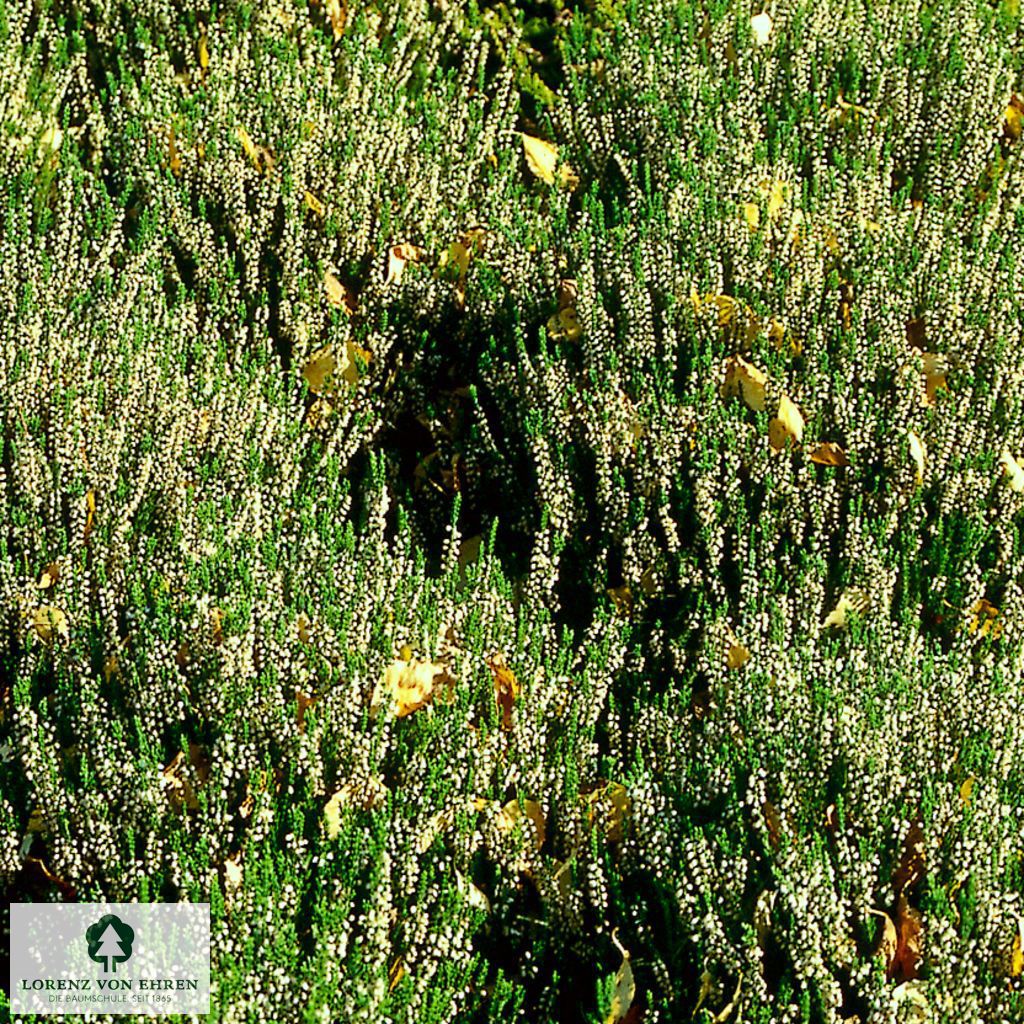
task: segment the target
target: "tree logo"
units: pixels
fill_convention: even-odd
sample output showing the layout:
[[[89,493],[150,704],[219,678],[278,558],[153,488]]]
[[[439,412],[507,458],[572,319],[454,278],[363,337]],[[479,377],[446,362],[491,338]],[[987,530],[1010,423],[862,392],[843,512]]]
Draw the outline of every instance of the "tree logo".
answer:
[[[88,945],[89,958],[104,965],[104,973],[116,972],[116,964],[126,962],[132,955],[132,946],[135,936],[134,930],[126,923],[113,914],[106,914],[87,929],[85,935]]]

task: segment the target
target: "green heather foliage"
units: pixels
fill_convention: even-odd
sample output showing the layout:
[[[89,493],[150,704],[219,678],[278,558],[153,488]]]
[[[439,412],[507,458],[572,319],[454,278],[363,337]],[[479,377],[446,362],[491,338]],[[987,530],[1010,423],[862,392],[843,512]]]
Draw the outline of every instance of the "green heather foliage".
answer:
[[[768,41],[757,43],[747,2],[349,0],[340,33],[325,1],[0,0],[0,879],[9,900],[203,901],[213,905],[212,1022],[581,1022],[781,1022],[1022,1021],[1024,996],[1012,946],[1024,908],[1024,498],[999,463],[1004,451],[1024,460],[1024,139],[1007,104],[1024,83],[1018,0],[771,0]],[[451,682],[426,706],[400,717],[370,701],[387,668],[410,654],[443,666]],[[302,373],[315,352],[364,350],[331,395],[315,397]],[[530,171],[518,131],[554,142],[578,185],[548,184]],[[764,408],[719,393],[727,360],[738,355],[767,376]],[[804,417],[802,441],[774,451],[768,429],[784,394]],[[922,915],[897,959],[878,951],[886,919]],[[553,329],[562,280],[573,280],[581,337]],[[500,651],[519,684],[506,722],[491,668]],[[398,282],[386,280],[391,246],[423,247]],[[933,353],[947,377],[928,402],[924,368]],[[820,442],[840,444],[849,465],[813,463]],[[328,272],[352,301],[328,301]],[[460,239],[473,254],[459,280]]]

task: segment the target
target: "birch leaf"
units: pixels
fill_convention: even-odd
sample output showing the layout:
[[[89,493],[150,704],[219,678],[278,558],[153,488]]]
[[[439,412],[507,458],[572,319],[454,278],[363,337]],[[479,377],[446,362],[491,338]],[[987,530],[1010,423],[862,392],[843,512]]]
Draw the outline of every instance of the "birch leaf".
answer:
[[[495,690],[495,698],[502,715],[501,728],[505,731],[510,731],[512,727],[512,715],[514,703],[520,692],[520,686],[513,672],[508,666],[504,656],[501,652],[495,652],[486,662],[491,672]]]
[[[1013,491],[1019,493],[1024,491],[1024,470],[1008,451],[1004,451],[1000,457],[1000,464],[1003,466],[1004,476],[1008,477],[1008,481],[1009,485]]]
[[[924,444],[915,432],[911,431],[907,432],[910,445],[910,455],[915,467],[915,482],[920,487],[923,483],[926,456]]]
[[[329,345],[318,350],[311,355],[303,370],[303,375],[311,392],[318,395],[330,390],[337,365],[333,347]]]
[[[612,934],[612,940],[622,955],[622,961],[615,975],[614,988],[612,994],[611,1007],[605,1020],[605,1024],[620,1024],[626,1017],[629,1011],[636,993],[636,987],[630,961],[630,954],[618,941],[616,933],[617,929]]]
[[[539,851],[543,845],[546,835],[546,821],[540,804],[535,801],[528,799],[523,800],[521,808],[518,801],[514,799],[504,805],[497,817],[496,822],[499,829],[506,832],[511,832],[525,817],[534,825],[534,847]]]
[[[588,805],[588,819],[592,824],[597,818],[602,821],[605,836],[610,841],[617,842],[622,840],[625,819],[629,812],[631,803],[627,788],[620,783],[608,782],[606,785],[587,794],[586,798]]]
[[[400,956],[394,962],[389,970],[389,981],[388,990],[392,993],[407,973],[403,960]]]
[[[385,287],[391,284],[399,284],[406,266],[410,262],[419,262],[425,257],[426,253],[421,247],[406,243],[391,246],[389,250],[387,274],[384,283]]]
[[[958,792],[963,805],[965,806],[969,803],[973,790],[975,784],[977,780],[975,776],[971,775],[960,786]]]
[[[740,395],[748,406],[755,411],[763,411],[765,406],[765,388],[767,381],[766,374],[739,356],[733,356],[726,360],[724,378],[719,389],[720,395],[724,398]]]
[[[348,383],[353,385],[357,383],[361,374],[360,363],[367,364],[372,360],[372,353],[349,339],[346,344],[343,356],[341,370],[341,377]]]
[[[735,636],[730,629],[727,635],[727,642],[726,661],[728,669],[737,669],[743,666],[751,657],[750,651]]]
[[[333,794],[323,809],[323,819],[328,838],[333,839],[338,836],[341,826],[341,814],[343,809],[353,806],[351,789],[343,786]]]
[[[306,207],[318,217],[323,218],[326,213],[326,209],[322,201],[311,192],[305,189],[304,196],[304,202]]]
[[[897,930],[892,918],[886,913],[869,908],[869,913],[882,919],[882,931],[874,954],[881,957],[885,965],[885,970],[888,974],[894,962],[899,942]]]
[[[491,905],[485,893],[457,869],[455,870],[457,886],[469,905],[475,909],[480,910],[487,914],[491,913]]]
[[[1002,623],[997,621],[999,609],[985,599],[980,599],[972,605],[970,610],[971,618],[968,623],[968,633],[973,634],[977,633],[981,636],[991,635],[994,639],[1002,634]]]
[[[929,1004],[925,995],[921,988],[922,983],[916,980],[903,982],[895,987],[892,992],[892,1002],[897,1005],[904,1002],[908,1003],[913,1008],[900,1017],[901,1020],[926,1022],[931,1019]]]
[[[262,174],[269,174],[274,165],[274,161],[269,151],[266,147],[255,144],[244,127],[238,126],[236,130],[236,136],[241,144],[245,155],[256,170]]]
[[[552,143],[520,132],[527,163],[532,173],[550,185],[560,184],[571,189],[579,185],[579,178],[568,165],[563,164],[556,178],[559,155],[557,146]]]
[[[936,402],[936,394],[939,389],[948,390],[946,378],[947,364],[945,356],[934,353],[922,353],[923,368],[925,379],[925,393],[922,401],[925,406],[934,406]]]
[[[571,341],[577,341],[582,335],[582,328],[579,322],[576,310],[572,307],[565,307],[549,318],[545,328],[548,337],[554,339],[565,339]]]
[[[51,562],[45,568],[42,573],[39,581],[37,587],[42,590],[46,590],[55,585],[60,579],[60,570],[58,562]]]
[[[40,137],[38,145],[39,152],[44,156],[58,152],[61,148],[63,137],[63,130],[55,123],[51,123],[44,131]]]
[[[840,628],[846,627],[849,613],[862,614],[867,608],[870,602],[866,595],[856,589],[842,593],[835,609],[827,616],[821,628],[835,627]]]
[[[804,420],[798,408],[786,395],[781,395],[778,416],[787,432],[797,442],[801,442],[804,425]]]
[[[168,148],[168,162],[167,166],[175,177],[180,177],[182,172],[183,166],[181,158],[176,145],[176,126],[172,123],[169,131]]]
[[[201,71],[205,73],[209,65],[209,52],[207,34],[204,25],[197,44],[198,58]]]
[[[195,791],[189,780],[184,775],[184,755],[180,750],[162,772],[162,781],[172,808],[175,812],[179,812],[183,806],[190,810],[199,810],[199,804]]]
[[[347,4],[346,0],[326,0],[325,9],[331,24],[334,40],[340,39],[344,31],[347,18]]]
[[[336,390],[338,379],[354,385],[358,382],[360,372],[357,358],[367,364],[372,358],[372,353],[349,340],[339,357],[333,345],[325,346],[312,353],[303,370],[303,376],[311,392],[316,395],[330,395]]]
[[[768,191],[768,197],[767,210],[770,220],[777,222],[780,218],[785,204],[788,191],[788,187],[786,183],[781,181],[771,181]]]
[[[1024,111],[1024,98],[1015,92],[1004,112],[1004,133],[1011,142],[1018,140],[1021,136],[1024,125],[1022,118]]]
[[[91,489],[86,492],[85,499],[86,512],[87,512],[83,533],[83,541],[87,542],[91,533],[94,523],[96,508],[96,498],[94,489]]]
[[[774,451],[782,451],[790,441],[797,443],[801,442],[804,423],[802,415],[797,407],[787,396],[783,395],[780,400],[778,415],[769,422],[769,442]]]
[[[849,466],[849,461],[844,451],[838,444],[831,442],[823,442],[810,454],[810,460],[817,464],[836,467]]]
[[[398,718],[404,717],[432,702],[443,683],[449,682],[450,678],[442,665],[414,658],[409,660],[398,659],[386,668],[374,691],[371,701],[371,712],[375,712],[377,708],[387,700],[391,711]]]
[[[767,200],[767,213],[771,222],[777,223],[781,217],[789,190],[789,185],[784,181],[775,179],[762,182],[758,187]]]
[[[45,643],[50,644],[57,636],[66,641],[69,639],[69,628],[67,616],[61,609],[50,605],[37,607],[32,618],[32,625],[38,637]]]

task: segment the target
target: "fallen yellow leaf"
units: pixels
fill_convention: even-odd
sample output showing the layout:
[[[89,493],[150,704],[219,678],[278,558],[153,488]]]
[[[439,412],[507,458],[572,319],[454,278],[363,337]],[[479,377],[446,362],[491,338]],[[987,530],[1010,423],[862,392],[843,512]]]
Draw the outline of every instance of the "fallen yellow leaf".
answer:
[[[184,766],[184,755],[180,750],[168,765],[163,769],[162,776],[163,784],[172,808],[177,812],[184,806],[191,810],[199,810],[199,804],[193,787],[187,778],[183,778]]]
[[[948,390],[946,379],[947,363],[944,356],[934,353],[922,353],[923,368],[925,379],[925,394],[922,401],[925,406],[934,406],[936,393],[940,389]]]
[[[83,534],[83,541],[87,542],[93,527],[96,508],[96,504],[95,491],[91,489],[85,493],[85,502],[87,514]]]
[[[733,356],[726,359],[724,379],[719,388],[720,395],[725,398],[741,395],[746,404],[756,411],[763,411],[765,406],[765,388],[768,376],[740,356]]]
[[[371,712],[375,711],[387,698],[392,713],[398,718],[404,717],[432,702],[442,684],[452,681],[443,665],[417,659],[398,659],[386,668],[371,697]]]
[[[1024,114],[1024,98],[1014,93],[1004,112],[1004,133],[1011,142],[1018,140],[1022,133],[1022,114]]]
[[[622,961],[616,972],[610,1010],[603,1024],[620,1024],[626,1017],[629,1011],[636,993],[636,987],[631,965],[629,952],[620,944],[617,938],[617,928],[612,933],[612,940],[622,955]]]
[[[347,3],[343,0],[326,0],[325,9],[330,21],[335,42],[342,37],[347,19]]]
[[[1011,949],[1009,969],[1009,973],[1011,978],[1019,977],[1024,971],[1024,918],[1017,918],[1017,925]]]
[[[392,965],[389,971],[389,992],[394,990],[406,974],[406,970],[402,958],[398,958]]]
[[[985,599],[979,599],[970,608],[971,618],[968,623],[968,632],[972,634],[977,633],[982,636],[991,635],[994,639],[1002,634],[1002,623],[997,621],[999,613],[997,608]]]
[[[328,838],[332,839],[336,838],[340,831],[341,819],[341,808],[346,805],[345,794],[339,790],[333,794],[324,807],[323,814]]]
[[[976,781],[976,777],[972,775],[963,782],[959,788],[959,796],[962,802],[965,806],[969,803]]]
[[[424,258],[426,254],[424,249],[408,243],[403,243],[390,247],[387,275],[384,282],[385,286],[400,283],[406,265],[410,262],[418,262]]]
[[[768,43],[770,37],[772,26],[772,20],[770,16],[767,12],[762,12],[750,18],[750,24],[755,44],[761,46]]]
[[[203,27],[197,46],[199,64],[202,71],[205,72],[209,64],[209,54],[206,29]]]
[[[831,442],[822,442],[809,456],[810,460],[817,464],[838,467],[849,465],[846,454],[838,444]]]
[[[528,799],[523,799],[521,808],[518,801],[514,799],[504,805],[497,817],[496,824],[502,831],[511,832],[526,819],[532,823],[534,830],[534,847],[539,851],[544,843],[546,835],[546,823],[542,808],[538,802]]]
[[[498,650],[485,661],[491,672],[495,690],[495,698],[502,715],[501,728],[506,731],[510,731],[512,727],[512,715],[514,703],[520,692],[520,686],[513,672],[508,666],[503,654]]]
[[[751,657],[750,651],[734,637],[731,637],[726,657],[727,668],[731,670],[741,668]]]
[[[854,589],[844,592],[841,596],[836,607],[826,618],[821,628],[835,627],[841,628],[846,627],[849,613],[862,614],[870,607],[870,600],[866,594],[859,590]]]
[[[306,190],[304,193],[304,202],[307,208],[322,219],[325,215],[326,209],[323,203],[310,191]]]
[[[482,228],[475,228],[463,233],[460,239],[450,245],[446,251],[442,253],[438,269],[453,265],[458,273],[454,288],[456,305],[460,310],[465,308],[465,287],[469,264],[473,255],[482,252],[487,231]]]
[[[32,625],[39,638],[45,643],[51,643],[57,636],[66,641],[69,637],[69,626],[66,614],[56,606],[46,605],[37,608],[33,614]]]
[[[894,962],[899,942],[896,926],[890,916],[885,912],[869,908],[868,913],[881,918],[883,923],[882,931],[877,944],[875,955],[881,957],[885,965],[886,973],[890,971]]]
[[[325,346],[312,354],[303,369],[303,375],[311,392],[317,395],[330,395],[336,391],[338,381],[342,380],[351,385],[358,383],[360,372],[358,360],[368,364],[372,358],[372,354],[349,339],[339,357],[333,345]]]
[[[167,165],[175,177],[180,177],[183,167],[181,158],[176,146],[176,129],[174,124],[172,123],[169,133],[168,164]]]
[[[633,598],[631,590],[628,584],[624,584],[618,587],[607,588],[607,592],[613,603],[617,615],[623,618],[629,618],[632,613],[633,607]]]
[[[457,886],[469,905],[475,909],[480,910],[487,914],[491,913],[491,905],[485,893],[457,869],[455,870]]]
[[[243,126],[237,126],[236,135],[242,145],[244,153],[256,170],[262,174],[269,174],[273,168],[274,161],[269,150],[263,146],[255,144]]]
[[[579,183],[579,178],[567,164],[563,164],[556,180],[556,170],[559,160],[558,147],[552,143],[523,133],[519,133],[522,139],[525,156],[531,172],[550,185],[559,184],[573,190]]]
[[[44,590],[48,589],[53,586],[60,578],[60,569],[57,562],[51,562],[44,569],[37,585],[39,589]]]
[[[799,443],[802,439],[804,420],[798,408],[787,396],[783,395],[780,400],[778,415],[769,422],[769,442],[774,451],[781,451],[789,441]]]
[[[577,341],[582,335],[582,328],[579,322],[575,308],[566,306],[549,318],[545,328],[548,337],[552,339],[565,339],[571,341]]]
[[[926,456],[924,444],[915,432],[908,430],[907,434],[909,439],[911,459],[915,467],[915,482],[920,487],[923,483]]]
[[[631,803],[627,788],[620,783],[610,782],[586,795],[586,799],[589,805],[588,818],[592,824],[600,815],[605,835],[609,841],[617,842],[622,840],[625,819],[629,812]]]
[[[1004,451],[1000,457],[1000,462],[1003,468],[1005,476],[1009,478],[1008,482],[1012,490],[1018,493],[1024,491],[1024,470],[1008,451]]]
[[[781,215],[789,190],[788,183],[778,180],[761,183],[760,189],[767,197],[767,211],[769,219],[773,222],[777,222]]]

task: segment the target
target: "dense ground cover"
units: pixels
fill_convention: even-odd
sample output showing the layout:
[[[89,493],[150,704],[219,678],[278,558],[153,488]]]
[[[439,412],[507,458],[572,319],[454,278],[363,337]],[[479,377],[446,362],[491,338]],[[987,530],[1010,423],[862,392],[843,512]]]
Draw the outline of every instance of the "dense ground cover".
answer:
[[[675,2],[117,3],[102,0],[0,1],[0,878],[9,900],[210,901],[214,920],[214,1021],[337,1021],[1016,1021],[1024,1019],[1024,737],[1019,712],[1024,676],[1022,320],[1022,41],[1017,0],[969,2]]]

